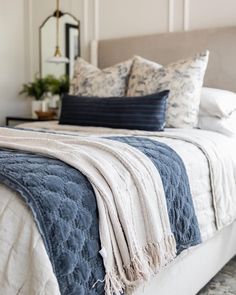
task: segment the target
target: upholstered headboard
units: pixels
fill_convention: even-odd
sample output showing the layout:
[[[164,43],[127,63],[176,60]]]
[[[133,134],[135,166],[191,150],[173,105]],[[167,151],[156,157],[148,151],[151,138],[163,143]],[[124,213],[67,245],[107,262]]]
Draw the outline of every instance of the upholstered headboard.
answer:
[[[205,86],[231,90],[236,92],[236,27],[227,27],[225,28],[211,29],[195,31],[168,33],[144,36],[99,41],[98,46],[98,65],[103,68],[110,66],[116,63],[129,58],[134,55],[140,55],[164,65],[182,58],[188,57],[195,53],[199,52],[206,49],[210,49],[210,57],[209,64],[205,79]]]

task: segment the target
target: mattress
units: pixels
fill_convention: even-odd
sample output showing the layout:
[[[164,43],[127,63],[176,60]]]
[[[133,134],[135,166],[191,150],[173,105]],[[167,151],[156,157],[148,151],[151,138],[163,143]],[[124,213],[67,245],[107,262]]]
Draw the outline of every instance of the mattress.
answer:
[[[3,294],[60,294],[58,284],[41,237],[35,223],[31,212],[18,194],[10,190],[4,186],[0,184],[0,242],[1,246],[0,257],[0,289]],[[54,122],[42,122],[38,123],[22,124],[17,127],[22,128],[39,130],[47,132],[47,130],[64,134],[73,134],[83,136],[96,136],[131,135],[147,136],[152,139],[165,143],[175,150],[181,157],[185,165],[188,175],[195,209],[200,229],[203,242],[207,241],[213,237],[217,231],[215,213],[213,204],[212,191],[209,162],[204,152],[196,145],[189,141],[183,140],[175,136],[171,136],[171,130],[157,134],[146,132],[131,132],[127,130],[116,130],[105,128],[94,128],[70,126],[61,126]],[[190,132],[190,136],[201,136],[201,131],[195,130]],[[174,130],[179,134],[189,132],[185,130]],[[208,132],[207,136],[217,137],[216,133]],[[219,145],[222,141],[222,136],[218,135]],[[231,144],[236,144],[233,140]]]

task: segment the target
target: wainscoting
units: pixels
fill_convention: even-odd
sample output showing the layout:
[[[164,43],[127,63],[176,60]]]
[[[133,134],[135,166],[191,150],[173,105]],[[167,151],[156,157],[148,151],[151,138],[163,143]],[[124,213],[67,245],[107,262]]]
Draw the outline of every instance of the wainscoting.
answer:
[[[236,25],[235,10],[235,0],[217,1],[213,0],[124,0],[114,1],[116,0],[61,0],[61,9],[72,13],[81,20],[81,34],[82,56],[90,61],[90,44],[92,40],[106,39],[163,32],[183,31],[203,28]],[[30,15],[27,19],[29,30],[29,35],[28,42],[30,50],[30,60],[29,64],[31,76],[38,71],[38,28],[47,15],[51,14],[55,9],[55,0],[41,0],[40,2],[32,0],[25,0],[26,14]],[[214,9],[214,16],[211,15]]]

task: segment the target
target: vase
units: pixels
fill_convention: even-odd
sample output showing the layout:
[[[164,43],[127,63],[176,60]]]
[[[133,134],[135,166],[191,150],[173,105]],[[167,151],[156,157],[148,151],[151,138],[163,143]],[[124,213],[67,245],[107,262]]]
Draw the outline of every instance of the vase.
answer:
[[[49,108],[48,107],[49,103],[49,99],[45,98],[47,99],[42,100],[42,110],[41,108],[42,112],[47,112]]]
[[[54,109],[58,108],[58,103],[60,100],[60,96],[58,95],[53,95],[51,98],[49,106]]]
[[[42,111],[42,101],[38,100],[34,100],[31,102],[31,106],[32,118],[37,118],[37,116],[35,112],[38,111]]]

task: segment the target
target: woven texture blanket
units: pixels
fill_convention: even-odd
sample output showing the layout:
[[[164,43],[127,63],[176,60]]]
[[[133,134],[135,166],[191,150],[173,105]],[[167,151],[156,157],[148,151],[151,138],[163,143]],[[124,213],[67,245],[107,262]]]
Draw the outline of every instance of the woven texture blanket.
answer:
[[[170,219],[171,229],[176,241],[177,253],[178,255],[184,250],[190,247],[201,243],[201,237],[197,219],[195,213],[192,197],[189,184],[188,176],[183,162],[176,152],[167,145],[163,143],[140,137],[111,137],[111,139],[126,143],[138,149],[146,155],[153,162],[160,174],[163,184],[166,197],[169,219]]]
[[[174,237],[171,231],[164,191],[161,178],[154,164],[140,151],[128,145],[106,139],[94,139],[41,133],[0,128],[0,147],[5,148],[23,150],[28,152],[39,153],[59,159],[75,168],[84,174],[90,182],[95,193],[99,212],[99,233],[101,244],[101,253],[106,273],[105,278],[105,293],[110,295],[119,294],[126,290],[134,290],[144,281],[150,279],[152,275],[159,271],[176,256],[176,245]]]

